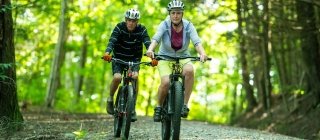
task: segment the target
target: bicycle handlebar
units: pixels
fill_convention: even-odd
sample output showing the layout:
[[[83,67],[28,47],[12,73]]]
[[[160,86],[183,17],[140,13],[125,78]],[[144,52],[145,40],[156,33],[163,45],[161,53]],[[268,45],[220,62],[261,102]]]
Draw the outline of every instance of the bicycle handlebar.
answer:
[[[151,62],[140,62],[126,61],[116,58],[113,58],[112,56],[111,61],[114,62],[119,63],[124,65],[131,66],[143,64],[146,65],[151,66]],[[100,58],[103,59],[103,57]]]
[[[187,59],[191,59],[191,61],[200,61],[200,57],[186,56],[179,56],[177,57],[165,55],[154,54],[156,60],[174,60]],[[211,58],[207,58],[208,61],[209,59],[209,61],[213,59]]]

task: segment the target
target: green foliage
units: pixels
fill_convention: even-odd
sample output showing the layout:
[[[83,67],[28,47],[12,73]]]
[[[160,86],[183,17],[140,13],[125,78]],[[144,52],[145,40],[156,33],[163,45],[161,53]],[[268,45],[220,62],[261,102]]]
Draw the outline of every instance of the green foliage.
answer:
[[[0,80],[4,80],[8,78],[9,78],[9,77],[5,75],[5,70],[10,68],[10,66],[11,68],[13,64],[9,64],[3,63],[5,64],[0,64]]]
[[[1,73],[0,74],[3,74],[4,70],[9,68],[12,67],[13,64],[0,64],[0,71]]]
[[[109,92],[109,85],[112,79],[111,68],[111,63],[106,63],[100,59],[104,52],[114,26],[119,22],[124,20],[124,12],[130,8],[138,8],[142,16],[139,22],[147,27],[149,35],[152,37],[156,31],[159,23],[168,15],[166,8],[169,0],[163,1],[136,1],[98,0],[94,1],[86,0],[79,0],[81,1],[68,2],[69,6],[68,16],[70,17],[68,39],[65,45],[65,57],[62,65],[59,88],[55,100],[55,109],[71,112],[105,112],[105,102]],[[195,63],[195,69],[196,80],[190,103],[191,109],[190,119],[224,123],[229,121],[228,117],[230,114],[232,100],[230,97],[234,90],[234,85],[239,84],[241,80],[237,63],[237,42],[234,30],[236,29],[235,14],[233,11],[235,7],[234,1],[228,0],[222,4],[218,3],[207,5],[199,1],[190,1],[186,2],[185,18],[189,19],[195,25],[202,40],[203,45],[209,57],[214,59],[203,64]],[[27,6],[16,9],[15,32],[16,59],[20,66],[17,69],[17,76],[19,99],[28,101],[35,105],[42,105],[44,102],[52,61],[55,56],[54,50],[57,40],[59,24],[60,2],[53,0],[47,1],[36,1],[33,6]],[[138,115],[153,115],[153,108],[156,104],[157,94],[157,90],[160,80],[157,68],[149,67],[141,67],[139,81],[139,93],[136,107]],[[83,36],[87,37],[88,43],[85,67],[80,69],[79,65],[81,52],[83,45]],[[74,92],[75,81],[79,74],[84,76],[83,84],[79,100],[77,101],[78,94]],[[22,1],[13,1],[18,5],[29,5]],[[197,55],[193,46],[190,46],[192,55]],[[142,61],[150,61],[145,56]]]
[[[75,133],[76,137],[74,138],[78,139],[82,139],[86,137],[85,136],[87,135],[87,132],[83,130],[82,129],[82,122],[79,129],[79,130],[73,132],[74,135]]]
[[[10,68],[10,66],[11,68],[13,64],[3,63],[1,64],[0,65],[0,74],[3,75],[5,70]]]
[[[1,5],[0,9],[0,13],[4,13],[17,7],[15,6],[17,5],[13,5],[11,4],[9,5]]]

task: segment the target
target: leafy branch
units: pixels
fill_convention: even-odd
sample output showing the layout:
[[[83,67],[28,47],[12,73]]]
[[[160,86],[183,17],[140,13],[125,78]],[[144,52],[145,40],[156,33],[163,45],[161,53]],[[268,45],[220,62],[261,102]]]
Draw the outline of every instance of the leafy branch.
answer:
[[[2,5],[0,8],[0,13],[4,13],[13,9],[17,7],[16,5],[10,4],[8,5]]]
[[[7,79],[9,79],[9,81],[13,81],[15,83],[13,79],[5,75],[5,70],[10,68],[14,65],[11,63],[4,63],[0,64],[0,82],[6,84],[10,84],[4,81]]]
[[[1,64],[0,62],[0,68],[1,72],[6,69],[10,68],[13,64],[11,63],[3,63]]]

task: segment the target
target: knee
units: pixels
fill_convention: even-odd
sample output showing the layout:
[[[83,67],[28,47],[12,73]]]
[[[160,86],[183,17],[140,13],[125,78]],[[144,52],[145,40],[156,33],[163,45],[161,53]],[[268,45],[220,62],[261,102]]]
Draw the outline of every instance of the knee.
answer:
[[[114,74],[113,80],[116,82],[120,82],[122,78],[121,74]]]
[[[134,72],[132,76],[133,79],[137,79],[138,77],[138,73],[136,72]]]
[[[193,76],[194,74],[194,70],[192,66],[190,65],[186,65],[188,66],[185,66],[183,70],[183,74],[187,76]]]
[[[169,78],[162,78],[161,81],[160,88],[165,89],[167,89],[169,86]]]

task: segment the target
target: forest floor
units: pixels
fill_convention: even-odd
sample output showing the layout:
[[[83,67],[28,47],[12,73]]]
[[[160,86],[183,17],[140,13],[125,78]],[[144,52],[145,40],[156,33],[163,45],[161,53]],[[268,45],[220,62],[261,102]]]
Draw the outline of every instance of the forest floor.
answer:
[[[320,140],[320,105],[313,107],[299,104],[300,108],[295,108],[294,102],[286,101],[286,107],[284,107],[283,102],[278,96],[273,100],[275,101],[273,106],[268,113],[263,113],[265,112],[262,107],[258,107],[240,116],[231,126],[215,124],[211,124],[203,122],[183,120],[181,126],[181,139],[200,139],[204,140],[209,139],[276,139],[287,140],[301,139]],[[115,139],[113,136],[113,117],[106,114],[71,113],[52,111],[37,109],[22,110],[24,121],[20,131],[13,133],[4,133],[0,129],[0,140],[33,140],[68,139],[72,140],[79,139]],[[131,124],[130,139],[161,139],[161,124],[153,122],[152,117],[138,116],[138,121]],[[313,101],[304,100],[304,103],[308,103]]]
[[[251,111],[245,113],[239,117],[235,120],[233,126],[242,127],[277,133],[304,139],[316,140],[320,140],[320,105],[313,105],[314,101],[315,101],[314,97],[308,97],[303,99],[297,100],[297,98],[291,98],[291,100],[284,101],[282,97],[274,97],[273,100],[274,102],[268,113],[265,113],[264,109],[260,106],[255,108]]]
[[[4,133],[0,129],[0,140],[78,140],[82,139],[87,140],[101,140],[122,139],[113,137],[113,117],[106,114],[81,114],[77,113],[77,114],[61,112],[46,112],[31,111],[27,112],[23,112],[24,120],[22,127],[19,131],[12,133]],[[293,140],[299,140],[299,138],[292,137],[284,135],[251,129],[214,124],[211,124],[204,122],[184,120],[184,118],[181,123],[180,140],[201,140],[224,139],[248,139],[252,140],[259,139],[270,139]],[[152,117],[138,116],[138,121],[131,123],[131,126],[129,139],[140,140],[161,140],[161,124],[153,122]]]

